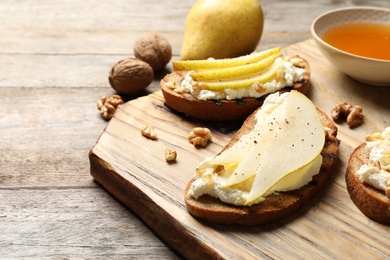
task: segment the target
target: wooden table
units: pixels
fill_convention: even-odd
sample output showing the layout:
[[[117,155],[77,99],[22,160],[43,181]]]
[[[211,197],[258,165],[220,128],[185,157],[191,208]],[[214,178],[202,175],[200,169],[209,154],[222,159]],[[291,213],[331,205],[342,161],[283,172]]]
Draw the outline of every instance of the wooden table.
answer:
[[[122,204],[95,182],[90,174],[88,154],[107,124],[100,116],[95,106],[99,96],[113,94],[107,79],[108,72],[116,61],[133,55],[133,44],[137,38],[148,32],[157,32],[165,35],[173,45],[174,60],[179,58],[186,14],[195,1],[175,1],[171,0],[151,1],[132,0],[128,1],[115,0],[103,2],[90,0],[80,1],[64,1],[12,0],[0,2],[1,25],[0,30],[0,254],[3,259],[25,258],[57,258],[118,259],[139,258],[178,259],[183,258],[151,230],[128,208]],[[310,24],[317,15],[331,9],[354,5],[368,5],[390,8],[390,2],[385,0],[335,1],[312,1],[262,0],[265,17],[264,32],[258,50],[279,46],[286,46],[310,39]],[[146,95],[159,90],[159,80],[172,69],[169,65],[166,70],[157,74],[154,81],[141,95]],[[129,96],[126,101],[137,98]]]

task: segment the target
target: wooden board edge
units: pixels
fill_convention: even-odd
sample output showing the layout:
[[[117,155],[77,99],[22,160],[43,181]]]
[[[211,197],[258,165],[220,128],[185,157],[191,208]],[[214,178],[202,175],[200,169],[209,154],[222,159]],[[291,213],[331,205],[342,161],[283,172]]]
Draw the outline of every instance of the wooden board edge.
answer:
[[[149,197],[144,194],[140,189],[125,179],[112,168],[108,163],[101,159],[98,155],[94,153],[95,146],[89,151],[90,173],[96,182],[100,184],[110,193],[128,207],[155,232],[157,233],[159,237],[182,255],[189,259],[223,259],[222,255],[209,245],[195,236],[191,236],[191,231],[174,217],[168,216],[169,214]],[[189,247],[196,250],[188,250]]]

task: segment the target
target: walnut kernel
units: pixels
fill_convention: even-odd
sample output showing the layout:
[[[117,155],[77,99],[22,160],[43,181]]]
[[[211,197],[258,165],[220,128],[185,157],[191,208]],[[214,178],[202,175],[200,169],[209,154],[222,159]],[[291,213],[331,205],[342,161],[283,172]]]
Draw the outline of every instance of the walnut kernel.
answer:
[[[224,165],[217,165],[219,166],[215,167],[214,172],[219,175],[223,173],[224,171],[225,173],[225,169]]]
[[[363,122],[364,116],[362,112],[364,110],[359,106],[354,106],[351,110],[351,111],[347,117],[347,124],[351,127],[355,127],[361,125]]]
[[[170,89],[174,90],[176,87],[176,82],[174,81],[169,81],[164,85]]]
[[[101,109],[106,101],[107,100],[106,96],[101,96],[97,103],[97,106],[98,110],[102,110]]]
[[[153,34],[148,34],[142,37],[137,40],[134,47],[134,51],[135,57],[147,63],[152,67],[154,71],[162,70],[171,59],[172,57],[172,49],[171,45],[165,37],[159,34],[155,34],[151,33]]]
[[[172,162],[176,161],[177,156],[177,152],[176,151],[169,148],[166,148],[165,151],[165,158],[167,162]]]
[[[332,109],[331,116],[333,120],[337,121],[341,119],[345,119],[348,115],[350,112],[353,106],[345,102],[343,102],[337,105]]]
[[[292,56],[289,60],[289,63],[290,61],[293,65],[294,66],[298,68],[305,68],[306,66],[305,62],[302,58],[295,56],[293,58]]]
[[[109,82],[112,88],[121,94],[131,95],[139,92],[143,90],[153,81],[154,77],[154,72],[151,66],[147,63],[141,60],[134,58],[126,58],[116,63],[111,70],[109,74]]]
[[[189,133],[189,134],[188,138],[190,142],[191,143],[195,146],[201,146],[205,147],[212,139],[211,131],[207,128],[199,127],[195,128]]]
[[[285,72],[280,69],[279,68],[276,72],[276,77],[277,81],[285,81]]]
[[[106,103],[110,104],[116,108],[120,105],[124,103],[123,102],[122,98],[118,95],[112,95],[108,100],[107,98]]]
[[[108,100],[106,96],[101,96],[97,103],[97,107],[100,112],[100,113],[105,120],[107,121],[111,119],[115,111],[120,104],[123,104],[123,102],[122,98],[118,95],[112,95]]]
[[[156,140],[157,139],[157,135],[153,126],[151,125],[146,125],[141,129],[141,133],[143,136],[153,140]]]
[[[192,85],[193,90],[197,92],[199,92],[205,89],[205,85],[203,83],[193,82]]]
[[[332,109],[331,116],[334,121],[345,120],[350,127],[355,127],[361,125],[363,122],[364,116],[362,107],[358,106],[359,105],[353,106],[345,102],[343,102],[337,105]]]
[[[262,83],[258,82],[255,83],[255,88],[256,92],[261,93],[265,92],[266,90],[266,89]]]

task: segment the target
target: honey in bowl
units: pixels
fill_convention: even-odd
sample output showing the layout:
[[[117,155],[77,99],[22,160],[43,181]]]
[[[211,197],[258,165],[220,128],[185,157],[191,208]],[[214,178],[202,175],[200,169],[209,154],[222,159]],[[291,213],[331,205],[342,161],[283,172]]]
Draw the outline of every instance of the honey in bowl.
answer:
[[[329,29],[323,34],[322,39],[330,45],[346,52],[365,57],[386,60],[390,60],[390,25],[386,24],[372,23],[350,23],[336,26]]]

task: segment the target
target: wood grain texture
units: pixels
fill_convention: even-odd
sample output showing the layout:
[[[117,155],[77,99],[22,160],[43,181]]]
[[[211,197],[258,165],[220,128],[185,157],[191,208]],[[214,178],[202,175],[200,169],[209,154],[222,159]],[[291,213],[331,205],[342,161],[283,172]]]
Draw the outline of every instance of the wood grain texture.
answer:
[[[31,258],[36,259],[134,259],[181,259],[180,254],[167,244],[128,208],[113,197],[94,181],[90,174],[88,154],[108,124],[99,115],[95,105],[99,96],[115,94],[108,84],[107,76],[111,66],[120,59],[133,55],[133,44],[138,37],[149,32],[158,32],[166,35],[173,47],[174,59],[178,59],[183,37],[185,16],[195,0],[178,1],[174,0],[116,0],[106,1],[86,0],[82,1],[68,0],[49,1],[33,0],[0,0],[0,13],[2,20],[0,28],[0,242],[0,258],[5,259]],[[390,2],[381,0],[291,0],[261,0],[265,16],[265,27],[258,50],[279,46],[288,46],[311,38],[309,25],[316,16],[331,9],[348,6],[370,5],[390,8]],[[373,96],[359,84],[352,92],[341,89],[341,94],[350,101],[357,100],[369,103],[364,108],[380,122],[369,120],[363,128],[354,129],[354,136],[349,136],[349,129],[343,124],[340,134],[345,142],[357,144],[366,132],[388,122],[387,117],[377,113],[382,110],[383,91]],[[271,226],[252,232],[259,233],[273,232],[274,236],[268,234],[262,238],[277,248],[293,244],[299,250],[304,248],[290,240],[290,233]],[[331,213],[335,204],[348,209],[349,201],[339,200],[338,193],[342,191],[343,179],[336,178],[337,182],[329,188],[335,195],[336,201],[321,206]],[[158,91],[160,79],[172,69],[169,65],[167,70],[160,73],[146,91],[136,96],[125,97],[126,101]],[[339,92],[325,86],[334,81],[316,79],[316,84],[321,86],[329,96]],[[316,70],[325,70],[332,78],[341,76],[325,64],[317,64]],[[342,236],[346,233],[358,240],[367,240],[349,229],[341,229],[338,234]],[[331,102],[318,98],[319,93],[313,93],[321,107],[328,108]],[[342,149],[343,159],[352,151],[349,145]],[[361,222],[342,218],[354,225]],[[315,51],[311,56],[311,62],[316,60]],[[228,126],[226,132],[238,126]],[[367,221],[368,228],[375,225]],[[222,234],[228,231],[217,228]],[[341,249],[334,240],[335,247]],[[330,238],[334,234],[326,233]]]
[[[124,255],[137,258],[147,254],[151,251],[155,253],[152,258],[170,259],[168,249],[162,244],[157,244],[154,236],[145,235],[141,237],[133,236],[134,232],[138,233],[145,232],[143,225],[129,210],[114,205],[110,196],[102,189],[94,187],[94,195],[99,198],[100,207],[96,208],[96,199],[91,196],[91,190],[81,188],[51,189],[16,189],[2,190],[3,199],[7,198],[7,203],[2,203],[0,216],[2,223],[1,227],[0,244],[2,258],[7,260],[10,255],[13,260],[28,257],[42,260],[42,256],[47,259],[70,258],[77,258],[81,255],[88,256],[92,259],[103,259],[106,254],[120,258]],[[138,222],[138,226],[131,226],[130,222]],[[21,225],[15,225],[15,222],[21,222]],[[106,222],[107,218],[111,219],[110,223]],[[117,230],[113,234],[112,229]]]
[[[187,212],[183,199],[183,195],[186,184],[192,177],[197,166],[206,156],[215,156],[229,140],[231,136],[220,133],[218,127],[187,119],[180,115],[172,113],[165,105],[160,92],[128,102],[116,112],[90,153],[91,169],[92,176],[118,198],[127,205],[164,239],[187,258],[208,257],[234,258],[238,256],[248,259],[258,257],[284,258],[289,257],[297,258],[356,257],[370,258],[387,256],[390,252],[388,245],[390,241],[390,227],[378,224],[369,220],[356,209],[347,192],[344,179],[345,167],[351,150],[363,141],[366,134],[383,129],[389,125],[390,104],[386,100],[390,93],[390,88],[373,88],[357,82],[334,71],[316,47],[312,39],[285,48],[285,52],[291,54],[299,53],[303,57],[308,59],[313,70],[312,77],[312,87],[308,95],[317,106],[329,114],[332,107],[341,101],[345,101],[361,105],[367,115],[363,126],[352,130],[344,124],[339,125],[341,143],[339,161],[332,179],[324,193],[319,195],[295,215],[274,224],[256,227],[224,226],[205,223],[192,218]],[[195,149],[187,139],[189,131],[196,126],[209,126],[214,136],[212,143],[204,149]],[[154,125],[159,140],[153,141],[142,136],[139,130],[146,124]],[[179,153],[177,163],[168,165],[164,158],[164,150],[167,146],[174,149]],[[181,238],[197,245],[188,247],[186,243],[179,242]],[[296,248],[305,248],[305,252]],[[353,96],[346,95],[353,92]]]

